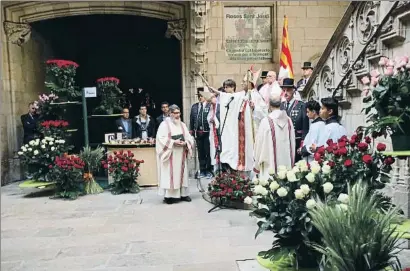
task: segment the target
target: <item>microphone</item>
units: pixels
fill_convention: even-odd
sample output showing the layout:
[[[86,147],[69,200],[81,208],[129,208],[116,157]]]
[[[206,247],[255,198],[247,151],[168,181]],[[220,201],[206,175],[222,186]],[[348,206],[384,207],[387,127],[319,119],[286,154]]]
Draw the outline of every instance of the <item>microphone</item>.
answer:
[[[228,108],[229,108],[230,103],[234,100],[234,97],[231,97],[229,102],[227,103],[225,107]]]

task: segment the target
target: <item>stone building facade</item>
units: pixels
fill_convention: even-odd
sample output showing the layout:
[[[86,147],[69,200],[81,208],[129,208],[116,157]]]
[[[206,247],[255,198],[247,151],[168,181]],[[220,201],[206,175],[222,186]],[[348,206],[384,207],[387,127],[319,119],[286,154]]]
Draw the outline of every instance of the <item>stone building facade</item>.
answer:
[[[220,2],[214,1],[168,2],[156,2],[152,1],[138,2],[93,1],[69,2],[31,2],[1,1],[1,14],[3,26],[1,30],[2,60],[2,86],[0,104],[0,132],[1,184],[20,179],[20,172],[16,152],[21,145],[22,137],[21,115],[26,113],[28,103],[36,99],[38,95],[44,88],[44,62],[47,57],[44,53],[45,43],[33,33],[30,24],[37,21],[67,16],[99,14],[121,14],[152,17],[168,21],[168,30],[164,35],[169,38],[176,38],[181,41],[183,96],[183,105],[185,116],[189,113],[190,105],[196,101],[196,88],[204,84],[199,74],[203,75],[212,86],[219,87],[224,79],[231,78],[240,83],[246,70],[253,64],[265,70],[278,70],[284,14],[289,20],[290,46],[296,80],[300,75],[301,62],[309,60],[316,62],[323,52],[328,42],[345,11],[348,3],[341,1],[286,1],[264,2]],[[244,60],[230,60],[226,50],[226,36],[229,36],[225,9],[227,8],[244,7],[262,8],[270,13],[269,30],[271,40],[268,51],[270,58],[262,61]]]

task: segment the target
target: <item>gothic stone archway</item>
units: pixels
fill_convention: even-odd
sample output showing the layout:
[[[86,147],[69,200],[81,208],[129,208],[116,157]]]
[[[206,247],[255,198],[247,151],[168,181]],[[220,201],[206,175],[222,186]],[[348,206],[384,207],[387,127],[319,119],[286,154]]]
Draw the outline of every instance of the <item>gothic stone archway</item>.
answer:
[[[15,153],[21,144],[22,132],[19,116],[26,113],[28,102],[35,100],[39,92],[43,91],[43,83],[42,78],[44,78],[42,66],[44,62],[39,41],[31,38],[31,29],[29,24],[36,21],[68,16],[95,14],[121,14],[152,17],[168,21],[168,30],[166,34],[167,38],[174,36],[181,41],[183,104],[185,116],[189,115],[190,104],[195,100],[195,85],[191,79],[192,75],[191,69],[196,69],[192,63],[197,61],[192,59],[190,37],[190,31],[184,31],[187,26],[192,27],[188,19],[190,10],[198,5],[198,1],[191,5],[187,2],[108,2],[99,1],[95,2],[2,2],[2,15],[4,27],[2,31],[2,66],[3,70],[2,91],[0,106],[1,110],[0,129],[1,176],[2,184],[11,180],[19,179],[19,167],[15,158]],[[203,1],[202,5],[206,6]]]

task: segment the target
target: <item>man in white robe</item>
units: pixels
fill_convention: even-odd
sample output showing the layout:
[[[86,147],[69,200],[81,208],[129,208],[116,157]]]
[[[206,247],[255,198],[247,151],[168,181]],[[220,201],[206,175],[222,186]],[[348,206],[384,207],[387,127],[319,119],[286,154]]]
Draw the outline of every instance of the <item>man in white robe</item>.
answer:
[[[306,103],[306,109],[308,118],[311,120],[309,131],[305,137],[301,149],[297,151],[299,151],[301,155],[304,160],[309,163],[314,160],[313,153],[311,150],[311,146],[322,146],[327,142],[322,142],[323,138],[321,138],[321,134],[325,131],[325,122],[320,118],[319,114],[320,108],[320,104],[316,101],[313,100]]]
[[[255,161],[253,171],[258,174],[261,179],[269,179],[269,171],[277,173],[279,167],[284,165],[287,169],[293,167],[295,155],[295,134],[292,121],[287,115],[285,111],[280,110],[281,100],[281,96],[277,94],[270,97],[270,112],[268,117],[263,119],[260,125],[258,133],[256,138],[254,155]]]
[[[231,93],[225,92],[221,92],[211,87],[211,91],[220,96],[220,122],[221,144],[222,150],[220,156],[220,163],[227,164],[234,170],[250,173],[253,167],[253,156],[255,132],[258,125],[253,117],[255,112],[262,112],[264,104],[257,91],[248,91],[249,84],[245,84],[242,91]],[[254,73],[248,70],[247,81],[252,82],[259,77],[260,71]]]
[[[159,126],[156,138],[156,151],[157,157],[159,195],[164,196],[164,203],[171,204],[180,201],[185,201],[190,202],[191,200],[188,189],[188,175],[187,160],[188,156],[192,156],[192,150],[194,146],[194,141],[187,128],[180,118],[180,108],[175,105],[169,106],[170,117],[165,119]]]

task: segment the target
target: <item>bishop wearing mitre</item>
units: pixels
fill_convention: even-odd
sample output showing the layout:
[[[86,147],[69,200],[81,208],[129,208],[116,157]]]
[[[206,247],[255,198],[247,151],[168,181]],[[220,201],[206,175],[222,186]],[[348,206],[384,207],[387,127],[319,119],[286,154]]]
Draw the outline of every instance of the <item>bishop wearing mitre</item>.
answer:
[[[164,203],[171,204],[180,201],[190,202],[191,200],[188,189],[189,186],[188,177],[187,158],[192,155],[192,150],[194,145],[194,141],[187,128],[180,118],[180,108],[176,105],[169,106],[170,117],[165,119],[160,125],[157,132],[156,141],[156,149],[159,184],[159,195],[164,196]]]
[[[211,91],[220,96],[220,114],[221,140],[222,150],[220,156],[220,163],[227,164],[234,170],[250,173],[253,167],[253,156],[255,133],[258,126],[258,120],[262,118],[261,114],[267,113],[267,108],[257,90],[253,89],[261,71],[255,72],[248,70],[245,78],[242,91],[234,92],[233,93],[221,92],[213,88],[210,88]]]
[[[259,175],[259,178],[267,180],[269,177],[269,173],[277,173],[280,166],[284,166],[289,169],[293,166],[295,155],[295,135],[292,120],[287,116],[286,111],[280,110],[281,100],[280,94],[275,94],[270,96],[270,112],[267,118],[264,118],[261,123],[256,137],[254,155],[255,161],[254,168],[254,172]]]

